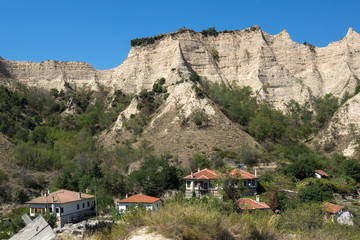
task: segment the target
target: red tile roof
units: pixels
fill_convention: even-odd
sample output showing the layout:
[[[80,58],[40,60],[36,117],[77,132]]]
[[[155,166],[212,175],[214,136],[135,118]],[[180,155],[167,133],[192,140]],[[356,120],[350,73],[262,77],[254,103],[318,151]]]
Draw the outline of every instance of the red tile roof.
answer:
[[[236,202],[236,206],[241,209],[246,210],[263,209],[270,209],[270,208],[266,203],[262,202],[257,202],[254,200],[247,198],[241,198]]]
[[[160,198],[153,197],[145,195],[139,194],[137,195],[133,195],[133,196],[117,201],[120,203],[153,203],[160,200]]]
[[[193,177],[192,178],[191,174],[183,178],[186,179],[216,179],[218,175],[215,171],[206,168],[202,170],[197,172],[193,173]]]
[[[338,205],[329,203],[324,203],[323,205],[323,209],[328,212],[331,213],[335,214],[341,210],[342,208],[343,210],[343,206]]]
[[[30,204],[49,204],[53,203],[58,204],[71,202],[83,200],[87,199],[91,199],[95,197],[96,196],[84,193],[81,193],[81,198],[79,198],[79,192],[76,192],[62,189],[57,191],[56,191],[49,194],[34,199],[25,203]]]
[[[316,170],[314,171],[322,176],[329,177],[329,175],[322,170]]]
[[[239,176],[243,179],[257,179],[258,177],[252,174],[237,168],[235,169],[234,169],[230,172],[230,176],[231,175],[235,177],[239,177]]]

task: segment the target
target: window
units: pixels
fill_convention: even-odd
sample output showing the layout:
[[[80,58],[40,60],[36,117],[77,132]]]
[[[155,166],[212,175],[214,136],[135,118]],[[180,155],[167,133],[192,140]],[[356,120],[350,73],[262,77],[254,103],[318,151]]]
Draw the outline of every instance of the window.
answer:
[[[79,209],[79,204],[77,204],[77,209]]]
[[[64,211],[64,208],[62,206],[61,208],[61,213],[65,212]]]
[[[255,186],[255,180],[251,180],[251,185],[254,186]]]
[[[90,206],[90,202],[88,200],[87,205],[88,208]]]
[[[191,181],[187,181],[187,187],[189,188],[191,184]]]
[[[83,202],[82,207],[85,208],[85,203],[84,204]]]
[[[49,212],[52,213],[52,209],[53,208],[49,207]]]
[[[56,210],[56,213],[59,213],[59,208],[57,206]]]
[[[204,181],[203,186],[205,189],[208,188],[208,184],[209,183],[205,182]]]
[[[247,181],[244,180],[243,182],[245,187],[246,185],[247,187]]]
[[[35,209],[33,208],[31,208],[31,213],[35,213]]]

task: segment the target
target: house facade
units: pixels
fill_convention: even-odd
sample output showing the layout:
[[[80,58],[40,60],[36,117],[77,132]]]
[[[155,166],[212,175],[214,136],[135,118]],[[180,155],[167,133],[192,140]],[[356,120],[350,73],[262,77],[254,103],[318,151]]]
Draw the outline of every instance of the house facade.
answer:
[[[218,186],[214,186],[211,181],[216,179],[221,176],[214,171],[206,168],[201,170],[200,169],[196,172],[193,172],[189,175],[184,178],[186,182],[186,187],[185,198],[198,197],[204,196],[205,194],[212,193],[214,196],[221,197],[218,191]],[[243,183],[250,191],[255,191],[258,186],[257,176],[240,169],[234,169],[229,173],[231,177],[243,179]]]
[[[30,206],[30,216],[47,212],[56,214],[62,228],[66,223],[78,222],[94,214],[94,200],[95,196],[79,192],[76,192],[62,189],[57,191],[50,193],[49,192],[40,197],[39,197],[27,202]]]
[[[218,192],[217,186],[213,186],[211,182],[211,181],[216,179],[219,175],[214,171],[206,168],[202,170],[199,169],[196,173],[193,172],[189,175],[184,178],[186,181],[186,187],[185,198],[198,197],[202,196],[206,194],[211,193],[216,196],[220,196]]]
[[[125,211],[131,206],[141,205],[145,207],[146,207],[147,210],[156,211],[160,209],[161,207],[161,199],[159,198],[149,196],[140,194],[139,194],[129,197],[125,197],[127,198],[118,201],[118,206],[120,213],[121,211]]]
[[[239,178],[243,180],[243,185],[249,189],[250,190],[255,192],[258,186],[258,181],[257,172],[255,169],[255,175],[245,171],[238,168],[236,168],[231,171],[230,170],[230,175],[234,178]]]

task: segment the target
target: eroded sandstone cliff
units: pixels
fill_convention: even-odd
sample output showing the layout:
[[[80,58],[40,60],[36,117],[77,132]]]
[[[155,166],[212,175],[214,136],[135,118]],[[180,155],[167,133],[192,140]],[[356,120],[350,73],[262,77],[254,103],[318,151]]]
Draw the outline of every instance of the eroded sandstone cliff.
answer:
[[[117,68],[106,70],[97,70],[88,64],[80,62],[62,62],[49,60],[41,63],[11,61],[0,58],[0,80],[9,82],[16,80],[29,85],[46,88],[64,88],[65,83],[78,87],[85,86],[96,90],[101,85],[115,90],[120,89],[127,93],[137,93],[144,89],[151,89],[155,81],[162,77],[166,78],[166,84],[170,96],[156,113],[149,128],[142,134],[162,145],[168,144],[168,149],[176,153],[178,148],[172,150],[170,142],[175,146],[192,146],[203,139],[207,143],[211,142],[220,145],[225,145],[231,142],[237,145],[241,144],[242,139],[254,146],[254,142],[237,127],[232,125],[223,114],[206,99],[197,99],[189,83],[177,84],[181,79],[188,79],[193,71],[213,82],[224,82],[229,85],[244,86],[251,86],[256,94],[284,111],[286,103],[293,99],[300,103],[308,101],[312,102],[313,98],[330,93],[340,98],[347,92],[352,93],[359,83],[360,73],[360,35],[350,28],[345,38],[321,48],[312,45],[293,42],[285,30],[276,35],[269,35],[256,26],[244,30],[220,33],[216,36],[208,36],[189,30],[168,34],[151,45],[132,47],[125,61]],[[180,111],[188,115],[195,109],[204,109],[211,119],[210,123],[218,128],[221,124],[222,134],[221,138],[212,135],[211,127],[194,133],[190,127],[185,131],[176,124]],[[339,123],[347,129],[349,124],[358,125],[360,120],[356,110],[358,96],[354,96],[340,109],[329,126],[337,128]],[[112,142],[122,134],[124,121],[130,117],[131,113],[136,113],[136,102],[122,113],[110,131],[103,138]],[[206,151],[212,148],[211,144],[205,148],[197,149]],[[349,135],[348,130],[342,130],[340,134]],[[341,148],[348,149],[350,142]],[[326,133],[322,140],[326,140]],[[197,133],[199,137],[193,138]]]

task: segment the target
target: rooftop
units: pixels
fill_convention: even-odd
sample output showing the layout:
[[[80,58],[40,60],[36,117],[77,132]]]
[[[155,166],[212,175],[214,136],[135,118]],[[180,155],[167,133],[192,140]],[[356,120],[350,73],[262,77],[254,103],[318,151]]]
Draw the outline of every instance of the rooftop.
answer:
[[[206,168],[204,169],[189,175],[183,178],[186,179],[216,179],[218,175],[215,171]]]
[[[153,197],[145,195],[139,194],[117,201],[120,203],[153,203],[160,200],[160,198]]]
[[[236,202],[236,206],[241,209],[243,210],[247,210],[264,209],[270,209],[270,207],[264,202],[258,202],[252,199],[246,198],[241,198]]]
[[[341,210],[342,208],[343,210],[343,206],[338,205],[329,203],[324,203],[323,205],[323,209],[328,212],[331,213],[335,214]]]
[[[49,204],[53,203],[58,204],[71,202],[94,198],[96,196],[88,194],[77,192],[62,189],[57,191],[56,191],[34,199],[25,203],[30,204]]]
[[[241,177],[243,179],[257,179],[258,177],[252,174],[240,169],[237,168],[230,171],[230,175],[234,177]]]
[[[329,175],[322,170],[316,170],[314,171],[322,176],[329,177]]]

